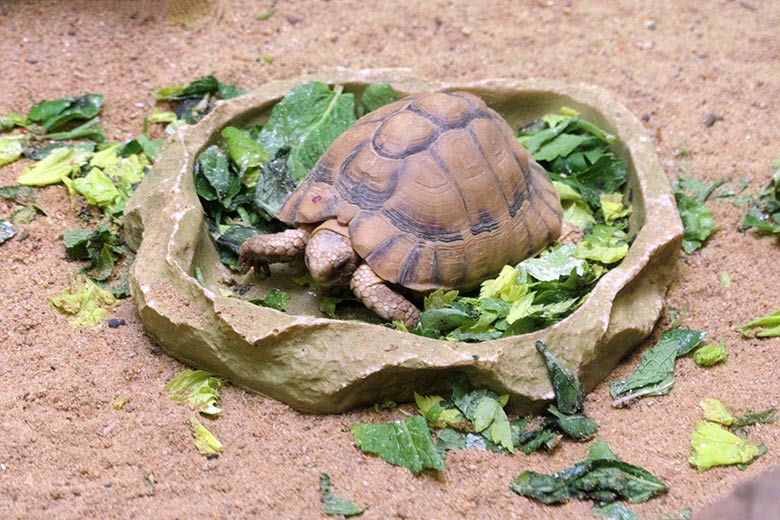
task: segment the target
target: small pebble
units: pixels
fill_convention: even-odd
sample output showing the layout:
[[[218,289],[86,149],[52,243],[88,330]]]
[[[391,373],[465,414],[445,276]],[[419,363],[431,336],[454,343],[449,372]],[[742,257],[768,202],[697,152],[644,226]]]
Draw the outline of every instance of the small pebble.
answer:
[[[108,320],[108,326],[111,328],[117,328],[121,326],[126,325],[126,321],[124,319],[118,318],[112,318]]]
[[[286,18],[288,22],[292,25],[293,25],[297,24],[300,20],[297,16],[293,15],[288,15]]]
[[[655,20],[650,20],[646,21],[645,25],[648,30],[653,31],[656,29],[656,24]]]
[[[31,64],[35,64],[39,61],[38,60],[35,56],[27,56],[24,60]]]
[[[704,121],[704,126],[707,127],[712,127],[716,122],[724,120],[723,119],[723,117],[714,113],[710,112],[706,117]]]

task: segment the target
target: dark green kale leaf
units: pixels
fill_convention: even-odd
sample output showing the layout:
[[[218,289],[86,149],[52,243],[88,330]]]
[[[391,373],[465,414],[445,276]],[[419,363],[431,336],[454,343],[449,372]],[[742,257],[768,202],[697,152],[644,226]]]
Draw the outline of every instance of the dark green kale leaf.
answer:
[[[90,120],[99,114],[103,106],[103,94],[87,94],[79,97],[67,97],[55,100],[42,101],[31,108],[27,115],[27,123],[34,123],[42,128],[44,134],[62,128],[68,123],[75,120]]]
[[[535,344],[538,351],[543,355],[545,363],[554,391],[558,408],[563,414],[571,415],[583,412],[584,394],[581,385],[577,377],[554,356],[548,350],[547,346],[540,340]]]
[[[223,99],[229,99],[245,93],[247,90],[230,85],[224,84],[219,81],[212,75],[208,75],[196,80],[185,86],[169,87],[161,89],[156,92],[156,99],[161,100],[178,101],[195,98],[200,99],[209,94],[218,94]]]
[[[358,118],[383,106],[398,100],[399,98],[389,83],[375,83],[367,86],[363,92],[356,110]]]
[[[95,281],[102,282],[106,280],[112,275],[117,261],[124,255],[130,253],[120,235],[112,229],[110,221],[106,221],[91,232],[80,229],[63,231],[63,241],[68,254],[72,259],[88,260],[89,264],[81,271]]]
[[[677,358],[685,355],[697,347],[706,336],[706,332],[678,328],[664,332],[656,345],[643,353],[639,364],[635,372],[623,379],[612,381],[610,385],[610,393],[614,399],[612,405],[616,407],[624,406],[636,399],[648,396],[657,396],[669,394],[674,380],[674,365]]]
[[[611,503],[620,499],[635,503],[642,502],[666,491],[667,487],[658,479],[644,469],[617,459],[609,449],[601,447],[604,443],[597,440],[587,459],[552,475],[548,475],[527,471],[519,475],[510,485],[510,489],[521,495],[536,499],[546,504],[564,503],[571,498],[595,500],[600,503]]]

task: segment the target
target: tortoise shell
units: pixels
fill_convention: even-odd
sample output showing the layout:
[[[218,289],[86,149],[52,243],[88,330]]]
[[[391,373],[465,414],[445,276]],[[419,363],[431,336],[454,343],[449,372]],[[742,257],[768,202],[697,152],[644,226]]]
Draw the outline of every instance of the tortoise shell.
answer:
[[[465,92],[419,94],[394,102],[362,117],[334,141],[304,182],[292,193],[279,212],[279,219],[289,223],[310,224],[334,219],[346,226],[355,251],[381,279],[423,293],[438,288],[469,290],[498,273],[504,265],[516,263],[538,252],[560,235],[562,209],[558,195],[546,173],[516,140],[508,123],[479,98]]]

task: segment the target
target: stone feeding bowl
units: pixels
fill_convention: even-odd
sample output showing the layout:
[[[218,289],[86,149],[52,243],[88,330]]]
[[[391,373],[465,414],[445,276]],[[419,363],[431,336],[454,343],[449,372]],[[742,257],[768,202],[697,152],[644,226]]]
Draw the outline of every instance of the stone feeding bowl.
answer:
[[[521,413],[539,412],[554,396],[543,361],[533,344],[542,339],[559,359],[579,376],[586,391],[593,389],[625,356],[650,334],[661,312],[681,244],[682,227],[670,186],[656,156],[653,143],[638,120],[605,91],[587,84],[569,84],[538,79],[522,80],[503,79],[448,83],[425,81],[404,70],[341,70],[268,83],[242,96],[221,103],[198,124],[179,129],[162,148],[152,170],[128,203],[125,212],[126,242],[138,253],[130,274],[130,289],[146,331],[166,352],[185,363],[217,374],[238,385],[281,401],[303,412],[337,413],[358,406],[391,400],[400,402],[412,400],[413,393],[447,393],[451,375],[465,373],[473,386],[510,394],[509,409]],[[273,105],[293,87],[313,80],[343,85],[344,91],[359,94],[370,82],[389,82],[400,96],[439,90],[464,90],[476,94],[517,129],[565,105],[619,138],[614,152],[628,163],[626,198],[633,206],[628,232],[636,237],[624,260],[599,281],[580,308],[559,323],[537,332],[478,343],[452,342],[421,337],[370,323],[321,318],[312,292],[290,284],[291,302],[286,313],[222,295],[233,274],[221,264],[194,186],[193,165],[200,152],[220,140],[220,131],[227,126],[245,126],[265,122]],[[251,279],[262,294],[291,278],[282,273],[263,280]],[[202,272],[203,286],[196,278],[196,267]]]

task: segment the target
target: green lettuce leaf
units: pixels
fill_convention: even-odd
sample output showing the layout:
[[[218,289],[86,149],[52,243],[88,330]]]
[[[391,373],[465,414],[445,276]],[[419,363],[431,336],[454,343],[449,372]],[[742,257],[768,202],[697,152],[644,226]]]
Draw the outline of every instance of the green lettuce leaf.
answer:
[[[585,199],[582,196],[574,187],[554,180],[553,184],[559,194],[564,212],[562,219],[581,229],[584,229],[596,223],[592,210]]]
[[[716,466],[736,464],[749,464],[764,452],[761,447],[750,444],[745,438],[739,437],[727,431],[718,425],[710,422],[699,421],[696,425],[696,431],[691,434],[691,444],[692,452],[688,462],[700,471],[705,471]]]
[[[43,159],[33,165],[26,166],[17,180],[18,184],[32,186],[42,186],[58,183],[80,171],[81,167],[92,157],[93,152],[77,147],[61,147],[53,150]]]
[[[224,448],[223,444],[195,417],[190,417],[189,419],[192,429],[192,435],[198,450],[201,455],[215,455],[221,453]]]
[[[221,131],[222,138],[224,138],[228,153],[233,163],[237,165],[242,178],[249,169],[258,167],[269,161],[270,157],[256,141],[251,137],[247,131],[241,130],[234,127],[227,127]]]
[[[693,357],[697,365],[707,367],[711,366],[724,361],[727,359],[727,353],[725,343],[722,337],[718,339],[720,343],[710,344],[700,347],[694,352]]]
[[[703,202],[680,191],[675,190],[675,196],[678,208],[684,227],[684,232],[682,248],[687,254],[691,254],[702,246],[702,244],[717,228],[711,210],[705,206]]]
[[[556,281],[563,277],[568,278],[574,270],[578,276],[584,275],[586,264],[585,260],[575,256],[576,247],[572,244],[565,244],[552,250],[547,254],[532,258],[527,259],[518,264],[517,268],[523,270],[537,280],[542,281]]]
[[[99,287],[85,276],[77,274],[72,281],[70,286],[64,289],[60,295],[48,299],[56,309],[65,314],[72,315],[71,324],[75,326],[94,326],[101,322],[108,313],[109,308],[115,304],[116,300],[111,293]]]
[[[318,82],[311,82],[294,88],[280,101],[274,106],[268,121],[263,127],[258,136],[259,145],[270,155],[274,157],[280,149],[286,148],[290,150],[287,164],[290,176],[297,185],[306,177],[316,162],[335,139],[355,121],[354,94],[343,93],[343,87],[337,85],[332,89],[326,84]]]
[[[742,326],[739,330],[744,337],[775,337],[780,336],[780,311],[776,311],[776,312],[765,315]]]
[[[320,488],[322,507],[324,513],[331,516],[337,515],[347,517],[361,515],[367,508],[358,506],[352,502],[335,496],[332,491],[332,484],[329,475],[325,473],[320,473]]]
[[[355,444],[364,452],[375,454],[392,464],[407,468],[414,473],[419,473],[426,469],[445,470],[446,466],[443,458],[433,443],[430,431],[424,418],[420,416],[414,416],[388,424],[357,424],[352,426],[352,431]]]
[[[706,398],[700,402],[700,407],[702,408],[705,419],[714,422],[728,426],[732,424],[735,419],[729,412],[723,403],[717,399],[713,398]]]
[[[185,369],[178,375],[166,383],[165,388],[171,398],[180,403],[185,402],[194,410],[206,415],[215,416],[221,414],[221,408],[216,406],[219,396],[218,389],[224,381],[203,370],[197,370]]]
[[[22,141],[25,139],[21,136],[12,136],[8,137],[0,137],[0,167],[13,162],[17,160],[21,157],[23,149]]]
[[[450,425],[458,425],[464,422],[465,419],[458,409],[453,407],[446,407],[441,404],[445,401],[442,396],[432,395],[423,396],[414,391],[414,398],[420,412],[431,427],[440,428],[444,428]]]

